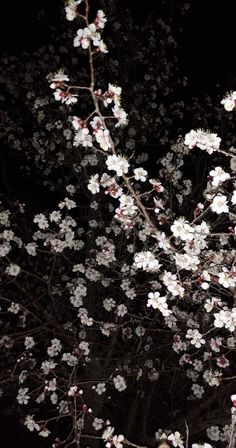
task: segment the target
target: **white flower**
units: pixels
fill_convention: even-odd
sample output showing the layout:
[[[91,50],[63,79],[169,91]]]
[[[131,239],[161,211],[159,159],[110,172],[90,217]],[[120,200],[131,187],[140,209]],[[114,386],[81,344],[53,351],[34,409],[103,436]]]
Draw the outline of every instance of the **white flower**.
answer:
[[[104,10],[98,10],[97,13],[97,15],[95,19],[95,23],[97,27],[103,29],[105,25],[105,24],[107,21],[107,19],[103,11]]]
[[[20,305],[18,303],[12,302],[10,308],[9,306],[8,311],[14,314],[18,314],[18,313],[20,310]]]
[[[88,342],[84,341],[83,341],[79,343],[79,348],[83,353],[84,356],[86,356],[90,353],[89,344]]]
[[[207,435],[211,440],[216,441],[220,440],[220,430],[218,426],[212,426],[209,428],[207,428]]]
[[[62,360],[63,361],[67,362],[67,365],[73,367],[77,365],[78,363],[78,358],[74,355],[73,355],[70,353],[63,353]]]
[[[80,145],[81,145],[84,147],[92,147],[93,145],[92,141],[92,137],[89,133],[89,129],[87,128],[83,128],[79,130],[75,135],[73,143],[74,146],[77,147]]]
[[[181,434],[177,431],[173,434],[173,433],[168,436],[168,438],[172,443],[174,447],[184,448],[183,442]]]
[[[115,127],[119,127],[126,126],[128,122],[127,113],[121,108],[119,104],[115,104],[115,105],[112,109],[114,116],[118,121],[115,126]]]
[[[121,304],[117,306],[116,312],[119,317],[124,317],[125,315],[125,313],[126,315],[128,311],[127,307],[123,304]]]
[[[168,306],[166,302],[166,298],[165,296],[161,297],[159,292],[153,292],[155,293],[150,292],[148,295],[149,298],[147,303],[147,307],[152,307],[155,309],[159,309],[163,316],[168,316],[172,313],[171,312],[168,308]]]
[[[140,180],[141,182],[145,182],[148,174],[146,170],[145,170],[142,167],[134,169],[134,177],[136,181]]]
[[[37,252],[36,251],[37,247],[36,243],[28,243],[25,247],[26,250],[28,254],[32,256],[36,256]]]
[[[114,155],[111,155],[107,157],[106,164],[108,168],[108,170],[112,170],[116,171],[117,175],[118,176],[122,176],[122,174],[124,174],[128,173],[129,166],[130,166],[127,160],[123,157]]]
[[[230,177],[229,173],[227,173],[220,167],[218,166],[214,168],[216,169],[210,171],[210,176],[213,177],[212,184],[212,185],[216,187],[221,183],[230,178]]]
[[[189,225],[188,220],[187,222],[184,218],[180,218],[176,220],[175,220],[171,227],[171,230],[174,236],[177,237],[181,238],[184,241],[190,241],[194,238],[193,234],[194,232],[194,228]]]
[[[72,397],[76,395],[77,391],[77,386],[71,386],[68,392],[68,396],[72,396]]]
[[[120,392],[126,389],[127,387],[126,383],[125,378],[120,375],[117,375],[117,376],[113,378],[113,382],[116,389]]]
[[[235,205],[236,203],[236,190],[234,190],[231,200],[232,204]]]
[[[175,258],[176,265],[183,269],[187,270],[191,270],[193,271],[197,270],[198,267],[197,266],[200,262],[199,258],[195,255],[190,255],[186,253],[184,254],[180,254],[178,253],[174,255],[174,260]]]
[[[223,368],[227,368],[230,364],[229,360],[223,355],[219,358],[217,358],[216,362],[217,366]]]
[[[214,324],[215,327],[217,328],[221,328],[225,327],[227,329],[231,332],[234,332],[236,328],[236,308],[232,308],[232,310],[228,310],[226,309],[214,314],[215,319]]]
[[[66,15],[66,19],[69,21],[73,21],[77,16],[78,15],[77,10],[77,5],[79,5],[80,4],[82,0],[76,0],[78,1],[70,0],[68,4],[65,8]]]
[[[48,355],[51,357],[57,356],[60,351],[61,351],[62,347],[62,345],[59,339],[55,338],[51,340],[51,345],[47,350]]]
[[[116,447],[114,448],[122,448],[123,446],[124,436],[122,435],[114,435],[112,438],[112,442],[110,445],[109,441],[107,445],[106,443],[106,447],[109,448],[113,445]]]
[[[69,75],[65,75],[63,70],[62,69],[58,71],[58,72],[48,76],[49,81],[53,84],[50,85],[50,88],[54,89],[60,86],[61,83],[70,81],[70,80],[68,76]]]
[[[72,200],[66,197],[63,202],[62,200],[58,205],[60,209],[63,209],[65,206],[68,210],[72,210],[71,209],[76,207],[76,205],[75,201]]]
[[[50,433],[50,431],[45,427],[39,431],[39,435],[43,437],[48,437]]]
[[[98,46],[99,50],[103,53],[108,53],[107,47],[103,40],[101,38],[98,42]]]
[[[33,417],[35,416],[31,415],[27,415],[25,419],[24,424],[30,431],[34,431],[35,430],[39,431],[40,427],[35,421]]]
[[[14,264],[10,264],[10,265],[6,267],[5,271],[7,274],[12,276],[15,277],[19,274],[21,269],[18,265]]]
[[[108,299],[104,299],[103,304],[104,308],[108,311],[111,311],[113,307],[114,308],[116,304],[117,303],[113,300],[115,299],[109,298],[110,299],[106,298]]]
[[[99,176],[100,175],[96,174],[92,176],[91,176],[88,184],[88,188],[91,192],[93,194],[99,193],[100,189]]]
[[[38,224],[38,227],[43,230],[49,227],[48,221],[44,214],[40,213],[40,214],[35,215],[33,222]]]
[[[226,95],[221,102],[221,103],[224,107],[226,111],[231,111],[235,108],[236,102],[236,91],[232,91],[234,92],[230,92],[227,94]]]
[[[227,268],[226,267],[222,267],[222,273],[221,271],[218,275],[219,279],[219,284],[220,284],[226,288],[232,287],[233,288],[235,287],[236,281],[236,274],[234,271],[233,273],[229,272]]]
[[[201,399],[204,393],[204,388],[201,386],[195,383],[194,383],[191,388],[193,392],[193,394],[196,398]]]
[[[219,305],[220,307],[221,303],[221,300],[214,297],[210,298],[212,299],[207,299],[205,305],[204,303],[204,307],[208,313],[211,312],[215,305]]]
[[[51,222],[55,222],[57,223],[61,221],[62,216],[60,211],[53,211],[50,215],[50,220]]]
[[[57,364],[52,360],[47,360],[49,361],[43,361],[41,366],[41,370],[42,369],[44,374],[47,375],[55,368]]]
[[[230,395],[232,396],[230,397],[234,407],[236,407],[236,394],[232,394],[234,395]]]
[[[90,31],[88,28],[83,29],[79,29],[75,38],[74,39],[74,44],[73,42],[74,47],[80,47],[80,45],[83,49],[87,49],[89,47],[90,43],[91,32]]]
[[[141,251],[143,252],[136,253],[134,257],[134,266],[140,269],[140,268],[148,272],[153,272],[158,271],[161,266],[162,266],[159,262],[155,257],[153,253],[149,251]]]
[[[115,104],[119,105],[121,100],[121,95],[122,91],[121,87],[114,85],[109,83],[108,87],[108,91],[110,95],[108,96],[112,96],[112,100],[113,100]],[[110,100],[109,102],[111,102]]]
[[[202,345],[206,343],[205,339],[204,339],[199,331],[195,329],[194,330],[190,329],[187,332],[186,337],[187,339],[191,339],[190,343],[196,347],[196,348],[200,348],[201,346]]]
[[[93,422],[92,425],[96,431],[97,431],[103,428],[103,424],[104,422],[103,420],[96,417],[95,417]]]
[[[29,394],[28,396],[27,394],[29,390],[28,388],[20,388],[18,391],[17,400],[19,404],[24,404],[24,405],[28,404],[28,402],[30,398]]]
[[[77,94],[73,94],[67,91],[64,91],[60,89],[56,89],[55,92],[53,92],[55,100],[57,101],[61,101],[61,102],[66,104],[68,105],[77,103],[78,99],[78,95]]]
[[[112,437],[114,430],[114,428],[110,426],[108,426],[104,431],[102,435],[102,439],[106,441],[110,439]]]
[[[102,395],[105,391],[106,393],[106,384],[104,383],[99,383],[95,386],[94,387],[94,388],[96,392],[98,395]]]
[[[35,342],[33,338],[34,337],[28,336],[26,336],[25,339],[24,344],[26,349],[28,350],[35,346]]]
[[[109,130],[105,129],[99,129],[99,130],[95,132],[95,136],[96,140],[99,144],[102,150],[103,149],[104,151],[108,151],[109,148],[111,148],[110,137]]]
[[[191,149],[196,146],[203,150],[205,150],[210,154],[212,154],[215,150],[219,149],[221,138],[216,135],[218,134],[211,133],[200,129],[196,130],[191,130],[190,133],[186,134],[184,144],[188,146]]]
[[[229,209],[227,203],[227,198],[226,196],[221,194],[217,194],[214,198],[210,206],[211,210],[216,213],[219,214],[224,213],[228,213],[229,211]]]
[[[221,382],[222,372],[218,370],[214,370],[214,371],[206,369],[203,375],[204,380],[212,387],[217,386],[219,386],[220,382]]]

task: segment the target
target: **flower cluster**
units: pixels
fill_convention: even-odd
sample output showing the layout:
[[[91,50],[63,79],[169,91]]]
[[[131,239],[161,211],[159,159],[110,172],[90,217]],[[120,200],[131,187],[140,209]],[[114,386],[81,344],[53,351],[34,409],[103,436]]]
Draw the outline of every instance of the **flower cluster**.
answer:
[[[97,15],[93,23],[89,24],[83,29],[79,29],[74,40],[74,47],[82,47],[82,49],[88,49],[91,44],[95,47],[95,51],[97,50],[103,53],[107,53],[108,51],[106,46],[104,42],[101,38],[101,31],[104,27],[107,20],[102,10],[98,10]]]
[[[206,150],[210,155],[220,147],[221,138],[216,135],[218,134],[211,133],[211,132],[200,129],[197,130],[192,130],[188,133],[185,136],[184,144],[190,148],[191,149],[197,146],[199,148],[202,150]]]

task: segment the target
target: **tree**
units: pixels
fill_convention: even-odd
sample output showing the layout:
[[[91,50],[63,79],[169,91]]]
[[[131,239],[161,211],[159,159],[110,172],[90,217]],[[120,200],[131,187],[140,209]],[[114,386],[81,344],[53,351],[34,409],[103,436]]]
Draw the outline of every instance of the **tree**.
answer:
[[[108,19],[102,10],[90,11],[89,0],[71,1],[64,7],[68,22],[78,20],[80,26],[73,38],[73,45],[78,49],[83,61],[78,83],[67,71],[54,68],[47,77],[52,96],[36,98],[34,78],[26,76],[26,85],[31,84],[33,90],[16,92],[13,83],[7,81],[6,88],[15,102],[26,97],[24,118],[5,113],[5,141],[25,151],[24,170],[34,170],[51,193],[45,208],[44,200],[30,208],[19,200],[3,197],[1,205],[1,257],[3,332],[0,342],[2,350],[2,384],[9,397],[17,397],[11,403],[23,417],[25,426],[46,439],[49,435],[54,447],[102,443],[119,448],[125,445],[155,444],[156,439],[167,438],[176,447],[211,447],[208,441],[203,445],[194,442],[207,439],[219,446],[233,447],[235,439],[235,368],[234,364],[236,313],[234,293],[236,281],[235,258],[235,148],[225,146],[216,132],[198,129],[180,135],[181,123],[177,126],[178,136],[160,129],[173,123],[172,117],[166,117],[164,102],[155,116],[156,91],[171,80],[171,67],[167,63],[156,85],[151,85],[155,76],[152,65],[145,76],[153,103],[148,101],[144,113],[140,109],[145,91],[142,75],[134,87],[130,87],[128,70],[124,79],[130,90],[122,100],[122,90],[114,80],[120,74],[115,63],[111,67],[112,82],[105,80],[109,69],[105,62],[108,49],[101,35]],[[151,144],[154,129],[160,137],[164,154],[151,154],[151,164],[136,142],[140,139],[143,146]],[[236,92],[229,92],[221,102],[227,112],[232,113],[236,103]],[[182,121],[184,105],[177,99],[170,115]],[[150,59],[141,52],[131,56],[136,64]],[[224,141],[230,138],[230,119],[226,118]],[[170,29],[160,20],[158,24],[170,41]],[[147,55],[155,48],[152,28]],[[46,65],[36,57],[36,61],[41,67],[35,76],[40,76]],[[128,115],[122,105],[134,99]],[[117,41],[111,39],[112,55],[116,53]],[[164,86],[163,96],[170,93],[170,87]],[[153,168],[152,161],[158,162],[159,171]],[[22,122],[27,119],[30,124],[22,128]],[[163,59],[166,54],[166,43],[164,38]],[[42,130],[45,117],[48,121]]]

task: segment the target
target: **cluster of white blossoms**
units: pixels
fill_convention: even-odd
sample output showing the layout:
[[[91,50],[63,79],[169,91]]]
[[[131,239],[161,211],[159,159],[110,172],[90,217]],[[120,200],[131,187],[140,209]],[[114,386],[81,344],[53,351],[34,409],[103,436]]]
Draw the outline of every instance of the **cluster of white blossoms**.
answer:
[[[52,357],[57,356],[62,349],[62,345],[60,341],[56,338],[55,338],[51,340],[51,346],[48,347],[47,352],[50,357]]]
[[[182,437],[180,433],[180,432],[177,431],[173,433],[169,431],[165,430],[164,432],[162,429],[159,429],[155,434],[156,439],[159,441],[161,441],[161,439],[167,439],[172,443],[173,447],[178,448],[184,448],[183,438]]]
[[[185,253],[185,254],[176,253],[174,256],[175,262],[178,267],[182,269],[196,271],[198,268],[199,263],[200,265],[200,259],[195,255]]]
[[[235,108],[236,104],[236,91],[232,91],[232,92],[227,93],[221,102],[221,103],[224,107],[226,111],[231,111]]]
[[[116,448],[123,448],[124,436],[122,435],[118,435],[118,436],[113,434],[114,432],[114,428],[110,426],[108,426],[104,431],[102,435],[102,439],[106,442],[106,447],[109,448],[113,447],[114,446]]]
[[[206,239],[210,232],[210,229],[208,225],[205,221],[198,225],[190,225],[188,221],[183,218],[177,218],[174,222],[170,228],[175,238],[179,239],[185,242],[184,249],[185,253],[180,253],[174,255],[176,263],[184,269],[186,265],[190,259],[189,270],[195,269],[192,262],[194,260],[197,265],[200,261],[198,257],[203,249],[207,247]]]
[[[206,369],[203,374],[204,381],[205,380],[208,384],[209,386],[214,387],[214,386],[218,387],[220,384],[222,376],[222,372],[218,370]]]
[[[171,230],[173,234],[176,238],[179,238],[184,241],[192,240],[194,237],[193,235],[194,231],[194,227],[190,226],[188,222],[188,221],[185,220],[185,218],[179,218],[175,220],[171,227]]]
[[[219,284],[226,288],[234,288],[236,284],[236,268],[234,265],[230,271],[229,270],[227,267],[223,266],[222,269],[222,271],[218,273],[219,280]]]
[[[121,176],[128,173],[129,165],[130,167],[129,163],[126,158],[120,156],[114,155],[109,155],[107,158],[106,163],[108,170],[115,171],[117,176]]]
[[[134,169],[134,179],[138,181],[145,182],[147,178],[148,172],[141,167],[139,168]]]
[[[107,152],[111,147],[109,130],[104,128],[102,121],[97,115],[90,121],[90,125],[92,129],[92,134],[91,134],[86,122],[82,120],[78,117],[74,115],[72,122],[73,126],[76,131],[73,144],[76,147],[80,146],[87,147],[93,147],[93,135],[96,141],[101,149]]]
[[[97,116],[96,115],[90,123],[91,127],[92,127],[95,138],[101,149],[105,150],[103,151],[108,151],[109,148],[111,148],[110,138],[110,134],[108,129],[104,129],[104,127],[101,119]]]
[[[29,388],[20,388],[18,391],[17,399],[18,403],[22,405],[26,405],[28,402],[30,398],[30,396],[28,394]]]
[[[189,329],[186,334],[186,338],[189,339],[190,339],[190,343],[196,347],[196,348],[200,348],[202,346],[200,345],[204,345],[206,341],[205,340],[202,336],[200,332],[196,329],[192,330],[193,329]]]
[[[96,252],[96,260],[98,264],[98,265],[107,266],[107,267],[112,263],[116,261],[115,252],[115,246],[113,242],[105,237],[106,236],[96,237],[96,244],[99,248]]]
[[[121,95],[122,91],[121,87],[109,83],[108,86],[108,90],[104,92],[103,93],[101,89],[96,90],[94,93],[95,95],[103,104],[106,107],[110,105],[113,105],[112,110],[113,114],[117,121],[117,122],[114,127],[121,127],[126,126],[128,122],[127,115],[127,114],[121,106]]]
[[[172,311],[168,309],[168,306],[166,300],[166,296],[163,296],[161,297],[159,292],[151,292],[148,294],[148,298],[147,307],[151,307],[155,309],[158,309],[162,314],[165,317],[169,316],[172,312]]]
[[[134,262],[133,264],[135,268],[142,269],[148,272],[156,272],[160,270],[161,265],[154,255],[151,251],[141,251],[143,252],[136,253],[134,257]]]
[[[18,276],[21,270],[20,266],[16,264],[11,263],[10,265],[6,267],[5,272],[9,275],[13,277],[14,277]]]
[[[63,104],[70,105],[77,103],[78,99],[78,94],[72,93],[70,91],[67,87],[67,83],[71,79],[69,79],[68,75],[65,75],[63,70],[59,70],[58,72],[51,75],[51,74],[47,77],[50,83],[50,88],[54,90],[53,94],[56,101],[61,101]]]
[[[101,177],[100,184],[101,186],[105,188],[105,194],[107,194],[114,198],[117,198],[123,194],[123,189],[117,183],[114,177],[111,176],[106,173],[103,173]]]
[[[87,186],[88,188],[91,192],[93,194],[99,193],[100,189],[99,175],[98,174],[94,174],[96,175],[91,176],[89,180],[88,186]]]
[[[107,53],[108,51],[106,46],[104,42],[101,38],[101,31],[104,27],[107,20],[103,11],[98,9],[97,15],[93,23],[90,24],[84,28],[78,30],[75,38],[74,39],[74,47],[80,47],[80,46],[84,49],[88,49],[92,43],[95,49],[103,53]]]
[[[126,389],[127,387],[126,381],[124,377],[120,375],[117,375],[117,376],[113,378],[113,383],[116,389],[120,392]]]
[[[236,309],[235,307],[230,310],[226,308],[216,313],[214,313],[215,320],[214,321],[214,326],[217,328],[224,328],[230,331],[230,332],[234,332],[236,328]]]
[[[230,179],[230,174],[224,171],[221,167],[218,166],[209,172],[209,175],[213,178],[212,182],[211,182],[214,187],[217,187],[222,183],[229,179]]]
[[[94,389],[98,395],[101,395],[106,392],[106,384],[104,383],[99,383],[95,386],[92,386],[92,389]]]
[[[122,194],[119,198],[119,202],[120,202],[119,206],[115,211],[115,218],[120,221],[123,225],[125,229],[133,228],[135,224],[134,218],[137,213],[138,208],[135,204],[134,200],[131,196]]]
[[[69,0],[66,6],[65,5],[66,19],[69,21],[73,21],[78,15],[77,6],[84,0]]]
[[[40,426],[35,422],[34,417],[33,415],[27,415],[25,419],[24,425],[25,423],[25,425],[31,432],[35,430],[38,431],[40,430]]]
[[[168,271],[164,271],[164,273],[161,278],[161,279],[169,292],[174,296],[178,296],[183,297],[184,293],[184,288],[180,285],[176,274],[172,274],[172,273]]]
[[[185,136],[184,144],[190,148],[191,149],[197,146],[199,148],[202,150],[205,150],[210,154],[219,149],[221,140],[222,139],[216,135],[218,134],[213,133],[200,129],[196,130],[192,130],[188,133]]]
[[[212,203],[210,205],[211,210],[216,213],[219,214],[223,213],[227,213],[229,212],[229,208],[227,202],[227,196],[223,195],[220,193],[218,193],[213,199]]]

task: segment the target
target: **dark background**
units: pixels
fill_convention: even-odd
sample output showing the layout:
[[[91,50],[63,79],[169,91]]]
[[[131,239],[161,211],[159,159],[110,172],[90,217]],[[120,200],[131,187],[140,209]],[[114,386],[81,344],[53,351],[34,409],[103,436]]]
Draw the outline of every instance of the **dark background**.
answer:
[[[236,40],[235,24],[236,10],[236,2],[228,0],[223,1],[205,0],[190,0],[190,8],[180,22],[177,18],[175,24],[175,0],[164,0],[163,5],[170,5],[173,12],[173,24],[178,40],[178,49],[180,60],[180,67],[183,73],[189,77],[189,86],[193,94],[213,91],[218,83],[228,90],[235,88],[236,72],[235,54]],[[52,24],[57,25],[63,3],[62,0],[14,0],[1,4],[0,33],[0,51],[15,54],[25,50],[31,51],[50,41],[50,32],[48,27]],[[138,22],[142,22],[149,15],[151,11],[159,8],[160,1],[148,0],[139,2],[132,0],[117,0],[116,3],[122,8],[127,8],[131,10],[133,15]],[[179,33],[181,27],[183,32]]]
[[[182,74],[188,77],[187,95],[192,96],[199,96],[209,93],[214,93],[220,88],[221,92],[235,89],[236,73],[235,55],[236,41],[235,25],[236,11],[236,1],[192,0],[190,8],[181,21],[173,15],[173,25],[178,43],[179,67]],[[58,26],[62,4],[61,0],[24,0],[18,1],[12,0],[6,3],[1,4],[0,23],[0,52],[4,53],[20,55],[23,50],[34,51],[40,46],[50,42],[50,25]],[[47,447],[47,441],[37,438],[21,425],[14,416],[6,415],[8,404],[2,401],[0,405],[5,415],[0,421],[2,445],[9,448]],[[139,7],[136,1],[117,1],[121,8],[129,8],[137,22],[142,22],[159,3],[152,0],[141,1]],[[168,3],[174,8],[174,0],[164,0]]]

